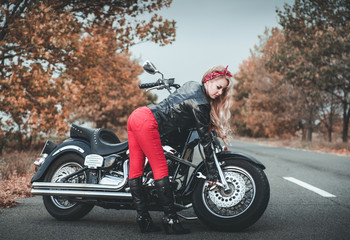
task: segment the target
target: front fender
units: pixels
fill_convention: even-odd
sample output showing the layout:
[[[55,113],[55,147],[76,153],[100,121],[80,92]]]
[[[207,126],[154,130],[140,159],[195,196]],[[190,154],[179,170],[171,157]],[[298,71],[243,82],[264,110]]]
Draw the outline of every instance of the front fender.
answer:
[[[218,160],[220,161],[224,161],[227,159],[231,159],[233,160],[238,159],[247,161],[259,167],[264,170],[266,168],[260,161],[253,157],[247,154],[238,152],[226,151],[222,151],[224,152],[217,153]]]
[[[58,145],[46,158],[43,164],[38,170],[31,180],[31,183],[38,181],[43,181],[45,174],[48,170],[52,163],[60,156],[68,152],[73,152],[78,154],[85,158],[85,156],[91,153],[91,149],[90,144],[89,142],[81,139],[68,139]]]
[[[229,151],[224,151],[216,154],[219,161],[220,162],[227,160],[244,160],[257,166],[261,168],[261,169],[265,169],[265,167],[260,161],[253,157],[244,153],[241,153]],[[190,178],[186,188],[183,193],[182,195],[185,197],[191,195],[200,179],[196,177],[196,176],[198,172],[203,172],[203,174],[206,170],[205,166],[203,161],[197,165]]]

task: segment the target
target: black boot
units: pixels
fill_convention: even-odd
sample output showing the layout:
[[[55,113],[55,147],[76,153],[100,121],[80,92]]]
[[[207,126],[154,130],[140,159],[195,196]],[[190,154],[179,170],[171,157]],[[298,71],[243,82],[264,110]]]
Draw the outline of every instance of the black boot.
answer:
[[[183,228],[179,220],[175,210],[173,194],[168,177],[164,177],[163,179],[155,180],[155,186],[157,187],[158,195],[161,204],[163,208],[165,214],[162,220],[163,226],[166,233],[167,234],[186,234],[190,232],[190,230],[188,229]]]
[[[138,177],[138,178],[129,179],[129,183],[130,189],[135,207],[137,212],[137,216],[136,220],[139,226],[142,233],[152,232],[156,232],[161,230],[159,226],[154,225],[152,220],[147,209],[146,198],[144,190],[142,184],[142,177]]]

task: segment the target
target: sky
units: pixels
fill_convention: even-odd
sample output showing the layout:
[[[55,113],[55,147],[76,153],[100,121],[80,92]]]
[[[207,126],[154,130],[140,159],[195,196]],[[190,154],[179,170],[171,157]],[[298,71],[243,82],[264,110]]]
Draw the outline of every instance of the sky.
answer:
[[[141,63],[149,59],[166,78],[174,77],[176,83],[182,84],[188,81],[196,81],[200,82],[204,73],[211,67],[217,65],[229,65],[228,69],[234,74],[239,70],[239,65],[250,56],[250,50],[260,43],[258,36],[263,34],[266,28],[279,27],[276,7],[282,10],[285,3],[293,6],[294,0],[174,0],[169,8],[163,8],[158,14],[167,19],[176,21],[176,41],[163,47],[151,42],[141,43],[130,48],[133,58],[139,59]],[[156,81],[160,75],[151,75],[145,72],[140,77],[141,83],[147,83]],[[159,91],[154,89],[152,93],[158,95],[159,102],[168,95],[166,90]]]

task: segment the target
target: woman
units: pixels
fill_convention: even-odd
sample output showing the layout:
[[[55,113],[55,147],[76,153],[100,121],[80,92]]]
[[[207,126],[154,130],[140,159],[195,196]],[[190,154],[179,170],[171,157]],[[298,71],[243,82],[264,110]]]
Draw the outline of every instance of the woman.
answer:
[[[154,225],[147,209],[145,195],[142,185],[142,178],[145,160],[145,156],[147,157],[152,169],[159,198],[165,214],[162,220],[166,233],[172,232],[176,234],[190,233],[188,229],[184,229],[180,223],[175,210],[174,205],[173,193],[170,186],[168,175],[168,168],[161,144],[161,138],[167,134],[179,128],[186,129],[196,127],[198,133],[200,138],[200,142],[204,149],[205,157],[205,164],[207,171],[207,179],[211,181],[217,181],[217,172],[212,156],[210,126],[215,128],[219,137],[226,139],[229,133],[229,126],[230,108],[232,103],[230,94],[232,89],[231,74],[224,66],[217,66],[208,70],[204,75],[202,79],[202,84],[194,82],[187,82],[179,89],[157,105],[151,105],[136,109],[129,117],[127,126],[129,145],[130,162],[129,183],[134,204],[137,211],[137,222],[142,232],[150,232],[159,231],[160,228]]]

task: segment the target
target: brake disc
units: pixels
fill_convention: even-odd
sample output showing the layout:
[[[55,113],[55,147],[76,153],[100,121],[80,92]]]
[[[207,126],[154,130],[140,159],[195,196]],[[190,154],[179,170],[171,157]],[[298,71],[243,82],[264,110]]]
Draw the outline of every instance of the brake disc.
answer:
[[[244,179],[243,179],[239,173],[233,172],[225,172],[224,174],[228,185],[229,185],[230,190],[225,192],[223,188],[219,187],[217,187],[214,189],[208,192],[209,196],[211,200],[216,206],[224,208],[228,208],[237,205],[243,198],[245,194],[246,186]]]

